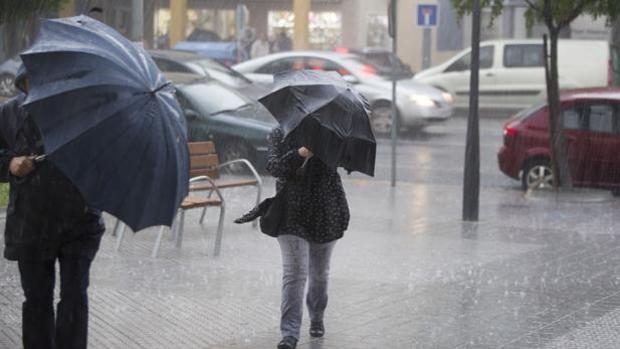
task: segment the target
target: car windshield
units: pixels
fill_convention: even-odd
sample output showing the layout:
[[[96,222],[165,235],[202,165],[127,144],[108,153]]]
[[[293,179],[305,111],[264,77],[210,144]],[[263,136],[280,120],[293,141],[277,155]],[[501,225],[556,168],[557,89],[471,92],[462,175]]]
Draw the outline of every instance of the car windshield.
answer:
[[[211,115],[228,110],[236,110],[252,104],[252,101],[246,97],[215,82],[205,82],[184,86],[182,89],[192,104],[198,108],[200,112],[206,115]]]
[[[262,106],[246,97],[216,82],[204,82],[206,83],[193,84],[185,86],[181,88],[184,94],[198,110],[202,114],[211,116],[228,112],[239,112],[243,117],[263,122],[273,123],[275,119]]]
[[[251,83],[251,81],[241,74],[236,71],[229,68],[217,62],[210,60],[199,60],[193,62],[208,73],[212,77],[217,80],[229,86],[234,87],[239,87],[247,85]]]

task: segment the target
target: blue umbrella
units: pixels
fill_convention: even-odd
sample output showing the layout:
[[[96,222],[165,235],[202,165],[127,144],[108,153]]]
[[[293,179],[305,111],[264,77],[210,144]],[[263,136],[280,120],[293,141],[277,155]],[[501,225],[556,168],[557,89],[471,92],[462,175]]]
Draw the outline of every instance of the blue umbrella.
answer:
[[[30,91],[24,105],[41,131],[47,159],[62,171],[78,188],[89,205],[115,215],[136,231],[153,225],[170,225],[181,202],[188,192],[189,163],[186,132],[181,109],[174,96],[174,90],[145,51],[132,43],[110,27],[87,16],[79,16],[61,19],[42,20],[40,32],[32,47],[21,55],[30,82]]]

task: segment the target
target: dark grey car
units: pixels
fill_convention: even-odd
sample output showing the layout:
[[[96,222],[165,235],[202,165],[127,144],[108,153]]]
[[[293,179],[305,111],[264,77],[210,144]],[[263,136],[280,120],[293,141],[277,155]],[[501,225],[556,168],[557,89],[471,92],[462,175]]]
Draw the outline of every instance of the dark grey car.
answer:
[[[224,162],[241,158],[248,159],[259,170],[264,169],[267,152],[268,138],[273,128],[277,126],[275,118],[259,103],[233,90],[213,79],[191,74],[169,73],[165,76],[173,82],[177,90],[177,98],[182,106],[187,122],[189,142],[208,141],[214,141],[220,160]],[[231,167],[232,172],[239,172],[244,166]]]
[[[163,72],[196,74],[204,76],[210,77],[235,90],[255,100],[270,92],[269,88],[265,85],[253,82],[242,74],[216,61],[201,55],[185,51],[171,50],[150,50],[149,52],[157,65]]]

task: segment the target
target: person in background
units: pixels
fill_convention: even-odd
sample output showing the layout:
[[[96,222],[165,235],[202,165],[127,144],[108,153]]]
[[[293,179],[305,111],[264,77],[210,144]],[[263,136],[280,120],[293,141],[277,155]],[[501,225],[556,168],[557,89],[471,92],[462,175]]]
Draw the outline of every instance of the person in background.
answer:
[[[267,35],[263,33],[260,33],[257,38],[252,45],[251,52],[251,58],[255,58],[267,55],[270,53],[270,44],[268,40],[267,39]]]
[[[278,36],[275,43],[275,51],[278,52],[284,52],[291,51],[292,49],[292,41],[288,36],[285,29],[283,29]]]
[[[22,93],[0,105],[0,182],[10,182],[10,197],[6,213],[5,242],[4,258],[17,262],[25,300],[22,309],[22,338],[24,349],[82,349],[87,348],[89,271],[105,229],[99,211],[87,207],[78,189],[50,162],[36,157],[44,153],[43,141],[36,125],[23,106],[29,88],[27,76],[22,65],[15,80],[15,85]],[[55,264],[58,259],[60,267],[60,302],[54,315],[54,294],[56,271]]]
[[[253,28],[247,27],[244,28],[240,37],[238,41],[238,46],[240,57],[240,61],[244,61],[251,58],[251,52],[252,46],[255,40],[255,32]]]

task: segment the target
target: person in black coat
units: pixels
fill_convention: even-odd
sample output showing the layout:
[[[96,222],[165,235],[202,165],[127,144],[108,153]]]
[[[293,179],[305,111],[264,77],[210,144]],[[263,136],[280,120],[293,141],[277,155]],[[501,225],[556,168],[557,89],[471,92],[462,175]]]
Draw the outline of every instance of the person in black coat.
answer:
[[[43,142],[37,127],[22,105],[27,96],[28,81],[22,69],[15,83],[22,93],[0,105],[0,182],[10,182],[10,194],[6,217],[4,258],[17,262],[25,298],[22,310],[22,335],[24,348],[46,349],[51,348],[64,349],[87,348],[89,270],[92,261],[97,251],[105,228],[99,211],[87,207],[79,191],[62,173],[48,161],[36,159],[37,155],[44,154]],[[54,308],[55,263],[57,259],[60,265],[60,300],[55,317]]]
[[[334,245],[348,227],[350,216],[348,205],[340,177],[336,170],[328,167],[314,156],[308,148],[285,141],[281,128],[275,128],[271,134],[267,167],[268,171],[277,179],[277,191],[284,190],[286,206],[285,217],[276,234],[281,249],[283,264],[283,279],[280,329],[283,339],[278,345],[279,349],[295,349],[298,340],[302,320],[305,284],[308,280],[308,292],[305,300],[310,316],[310,335],[314,337],[322,337],[325,330],[323,320],[328,298],[327,290],[330,260]]]

